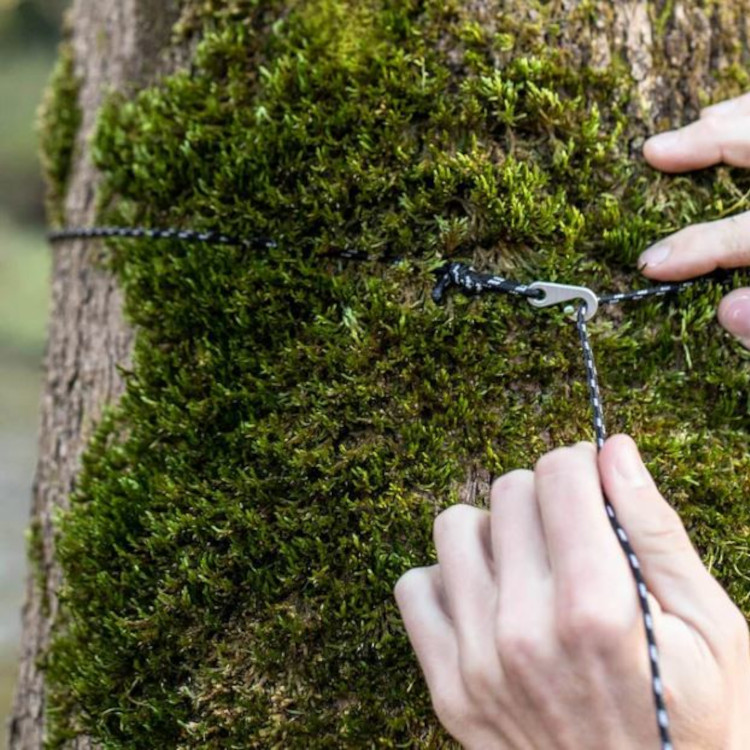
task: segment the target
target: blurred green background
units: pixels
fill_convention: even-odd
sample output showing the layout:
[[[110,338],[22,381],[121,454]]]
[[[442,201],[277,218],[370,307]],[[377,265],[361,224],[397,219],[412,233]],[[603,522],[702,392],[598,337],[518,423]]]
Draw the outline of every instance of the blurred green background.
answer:
[[[50,258],[44,238],[43,188],[37,156],[36,111],[55,56],[65,0],[0,0],[0,508],[3,516],[0,525],[0,722],[5,726],[12,695],[20,630],[20,615],[26,566],[24,533],[28,524],[32,479],[36,458],[38,401],[41,382],[41,366],[47,317]]]

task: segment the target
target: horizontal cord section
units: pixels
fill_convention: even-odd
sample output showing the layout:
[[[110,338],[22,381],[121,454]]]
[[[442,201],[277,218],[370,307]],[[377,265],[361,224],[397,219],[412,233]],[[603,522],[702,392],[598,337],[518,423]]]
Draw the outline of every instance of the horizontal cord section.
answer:
[[[242,239],[215,232],[172,228],[122,227],[108,226],[96,226],[94,227],[68,227],[51,231],[47,235],[50,242],[80,239],[144,238],[153,239],[173,239],[189,242],[201,242],[218,245],[259,248],[275,248],[279,245],[274,241],[264,238]]]
[[[682,291],[696,284],[699,279],[693,279],[685,281],[655,286],[633,291],[627,292],[604,295],[599,297],[599,304],[615,304],[625,301],[638,300],[650,297],[664,296]],[[716,277],[705,277],[702,279],[706,281],[712,278],[716,279]]]
[[[438,279],[432,293],[433,300],[437,303],[442,301],[447,290],[452,287],[457,287],[465,292],[474,294],[490,291],[508,293],[538,301],[535,306],[547,306],[539,303],[545,298],[544,283],[538,282],[527,284],[512,281],[502,276],[479,272],[471,266],[465,263],[455,261],[446,263],[437,271]],[[626,292],[598,295],[586,288],[569,286],[570,290],[580,288],[597,301],[599,305],[612,304],[679,293],[701,281],[718,280],[714,275],[685,281],[649,287],[643,289]],[[555,304],[556,300],[549,304]]]
[[[218,232],[162,227],[91,226],[87,227],[66,227],[48,232],[48,239],[52,242],[81,239],[134,239],[173,240],[259,249],[275,249],[280,245],[275,241],[264,237],[240,238]],[[449,289],[454,288],[469,294],[480,294],[486,292],[505,293],[537,301],[536,306],[544,306],[545,292],[539,288],[540,282],[530,284],[518,282],[496,274],[479,272],[469,264],[459,261],[447,261],[435,271],[437,278],[431,297],[437,303],[442,302]],[[599,306],[668,295],[678,293],[699,282],[717,278],[713,275],[697,279],[659,285],[631,291],[601,295],[589,292],[597,299]],[[397,257],[373,257],[364,251],[352,250],[322,252],[319,257],[355,261],[376,261],[392,264],[402,259]]]

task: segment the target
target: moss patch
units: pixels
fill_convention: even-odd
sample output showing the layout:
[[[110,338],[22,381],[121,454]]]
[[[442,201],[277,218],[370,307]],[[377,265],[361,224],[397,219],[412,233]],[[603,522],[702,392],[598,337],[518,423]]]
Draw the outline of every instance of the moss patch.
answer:
[[[61,524],[60,555],[66,574],[63,623],[49,657],[51,746],[83,730],[107,748],[229,748],[442,747],[450,744],[440,732],[392,600],[392,585],[408,567],[431,562],[431,519],[454,501],[470,467],[482,465],[494,473],[529,465],[551,447],[591,435],[582,364],[574,327],[560,311],[537,312],[518,300],[453,298],[442,308],[431,303],[432,269],[446,258],[471,258],[482,268],[504,269],[519,279],[570,280],[604,290],[636,285],[633,261],[649,241],[688,222],[718,216],[743,196],[747,180],[727,170],[674,179],[655,175],[630,153],[630,144],[643,135],[623,115],[633,86],[625,70],[580,68],[549,43],[543,23],[524,27],[499,13],[488,33],[458,6],[443,2],[310,0],[283,14],[274,3],[238,3],[236,12],[214,13],[189,74],[177,74],[131,101],[114,100],[104,109],[94,149],[107,181],[101,196],[102,217],[113,221],[179,225],[278,238],[279,248],[261,252],[167,242],[114,242],[111,259],[139,335],[126,395],[91,444],[71,511]],[[713,321],[719,289],[686,293],[677,305],[651,302],[602,314],[592,324],[611,428],[636,434],[663,489],[683,515],[695,540],[737,600],[750,610],[747,576],[750,474],[747,355]],[[323,259],[323,253],[345,249],[404,259],[400,263],[347,265]]]
[[[51,77],[50,83],[39,113],[39,125],[42,162],[47,184],[47,210],[50,220],[56,224],[63,222],[63,203],[75,149],[76,140],[82,116],[78,101],[80,83],[74,73],[74,56],[72,48],[69,44],[61,44],[59,57]]]

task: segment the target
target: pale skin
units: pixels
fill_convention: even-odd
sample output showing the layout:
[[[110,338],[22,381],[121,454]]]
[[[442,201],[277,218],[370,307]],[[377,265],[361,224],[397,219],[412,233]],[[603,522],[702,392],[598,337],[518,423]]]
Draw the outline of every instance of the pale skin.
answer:
[[[395,595],[410,640],[425,677],[438,718],[450,734],[468,750],[640,750],[659,747],[643,625],[631,573],[604,511],[603,492],[613,505],[639,559],[649,590],[675,750],[747,750],[750,746],[750,638],[747,621],[700,560],[681,521],[657,489],[632,439],[622,434],[609,439],[599,455],[588,442],[550,452],[538,461],[533,471],[518,470],[502,476],[492,484],[490,512],[460,504],[441,512],[433,525],[438,564],[408,571],[396,584]],[[750,94],[703,111],[698,122],[647,141],[644,156],[657,169],[678,173],[720,163],[750,167]],[[750,212],[734,217],[683,229],[643,253],[639,265],[647,277],[660,281],[688,279],[718,269],[750,265]],[[750,289],[738,289],[724,297],[717,313],[721,325],[750,349]]]
[[[750,167],[750,93],[704,109],[698,120],[678,130],[660,134],[650,139],[644,146],[644,156],[655,168],[671,173],[680,173],[712,166],[721,163],[739,167]],[[656,244],[641,255],[640,266],[647,277],[657,281],[681,280],[708,273],[718,268],[731,269],[750,265],[750,211],[731,217],[688,227]],[[718,321],[746,347],[750,349],[750,287],[731,291],[722,301],[718,310]]]

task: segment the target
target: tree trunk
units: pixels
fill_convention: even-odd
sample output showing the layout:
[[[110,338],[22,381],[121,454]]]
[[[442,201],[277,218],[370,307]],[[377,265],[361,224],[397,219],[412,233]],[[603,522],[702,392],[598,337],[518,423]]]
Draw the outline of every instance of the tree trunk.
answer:
[[[45,363],[46,375],[42,399],[38,466],[33,490],[32,523],[38,546],[33,552],[35,568],[29,575],[23,617],[23,636],[15,700],[9,728],[9,748],[41,748],[44,734],[45,689],[40,663],[49,642],[50,630],[58,611],[59,567],[55,561],[53,519],[56,510],[67,508],[86,443],[104,408],[118,399],[124,387],[120,368],[128,367],[133,333],[122,317],[122,297],[111,274],[96,267],[97,248],[90,243],[68,241],[54,246],[51,315]],[[81,227],[94,223],[96,215],[94,199],[98,181],[89,146],[103,95],[112,90],[132,93],[154,77],[172,67],[165,52],[177,53],[169,47],[172,26],[177,19],[177,2],[152,3],[147,0],[75,0],[68,17],[76,77],[80,79],[79,106],[83,116],[77,136],[68,189],[64,199],[64,224]]]
[[[537,5],[522,0],[483,0],[464,4],[456,10],[452,25],[446,26],[446,31],[429,38],[433,49],[438,49],[446,68],[452,68],[456,81],[473,81],[477,76],[467,71],[471,66],[471,55],[485,49],[475,38],[487,40],[507,39],[507,42],[492,42],[494,61],[500,70],[509,69],[513,61],[537,49],[540,38],[547,46],[567,52],[566,65],[575,73],[590,68],[603,73],[617,67],[617,60],[625,60],[630,96],[625,107],[626,123],[621,136],[634,158],[637,159],[638,146],[648,132],[684,122],[697,114],[702,103],[727,93],[736,93],[746,80],[740,73],[742,65],[746,65],[750,51],[747,48],[747,37],[750,35],[750,1],[736,0],[724,3],[648,2],[646,0],[597,0],[595,3],[580,3],[575,0]],[[115,272],[102,268],[97,262],[99,256],[96,246],[85,242],[63,242],[54,247],[53,303],[46,360],[46,381],[41,410],[40,456],[33,497],[34,538],[41,543],[31,553],[36,569],[29,576],[23,622],[24,623],[23,645],[15,705],[10,727],[10,746],[12,750],[42,748],[48,695],[45,687],[45,672],[43,668],[50,644],[53,627],[59,615],[58,594],[63,576],[56,555],[55,527],[52,525],[58,511],[68,511],[70,494],[79,487],[82,458],[90,450],[93,428],[100,422],[104,408],[120,399],[126,388],[123,372],[131,369],[133,330],[123,317],[123,298]],[[216,71],[218,94],[208,88],[202,100],[206,110],[219,109],[228,96],[238,106],[250,107],[257,118],[259,137],[265,137],[260,130],[268,117],[268,122],[281,122],[283,117],[260,106],[252,96],[238,91],[237,80],[246,81],[248,88],[256,92],[264,79],[258,72],[261,64],[269,70],[275,62],[273,44],[268,45],[274,34],[285,34],[287,28],[296,28],[295,14],[304,14],[304,6],[320,6],[321,19],[329,11],[332,24],[340,24],[340,18],[329,7],[343,8],[347,4],[342,0],[326,3],[266,3],[260,12],[256,3],[236,3],[149,2],[149,0],[75,0],[70,16],[70,39],[75,63],[75,73],[80,81],[78,103],[83,117],[76,137],[76,147],[64,198],[64,224],[75,225],[93,225],[101,216],[94,201],[101,174],[93,164],[91,142],[100,108],[107,92],[121,91],[126,99],[132,99],[136,91],[181,68]],[[447,742],[427,718],[423,693],[419,709],[404,719],[402,726],[395,718],[390,725],[380,723],[368,739],[367,731],[356,723],[375,726],[375,717],[396,710],[393,705],[378,709],[378,698],[372,698],[369,709],[355,692],[349,695],[343,689],[335,697],[318,695],[303,700],[300,687],[308,677],[291,677],[293,666],[285,662],[282,656],[274,656],[273,669],[255,651],[249,667],[239,655],[243,649],[251,649],[240,634],[251,632],[256,641],[268,636],[271,626],[266,623],[261,609],[248,619],[237,619],[236,611],[245,608],[252,612],[253,592],[246,592],[241,573],[234,572],[226,580],[233,580],[236,590],[223,591],[221,606],[201,600],[192,590],[197,602],[194,607],[204,607],[207,613],[224,623],[224,632],[218,627],[209,640],[216,647],[200,651],[197,636],[184,649],[185,663],[174,669],[183,681],[181,694],[190,705],[186,707],[180,704],[179,726],[171,726],[168,719],[156,719],[155,747],[228,747],[241,745],[249,747],[333,747],[337,742],[343,747],[392,746],[396,741],[404,742],[405,733],[416,732],[410,740],[415,746],[443,746]],[[414,525],[421,523],[418,509],[428,504],[428,516],[448,501],[448,498],[482,505],[486,502],[493,473],[513,467],[519,455],[532,456],[562,440],[580,436],[575,427],[586,422],[580,415],[572,420],[563,404],[570,402],[572,393],[580,401],[580,391],[575,391],[577,360],[567,369],[563,366],[563,388],[567,389],[558,405],[560,420],[570,427],[553,427],[545,434],[544,427],[546,406],[540,407],[540,387],[555,390],[555,374],[544,375],[544,364],[539,364],[540,377],[548,377],[547,386],[528,385],[537,376],[534,369],[528,370],[512,368],[502,374],[508,378],[506,391],[516,393],[524,412],[537,410],[526,426],[530,436],[524,439],[509,426],[511,438],[490,455],[486,446],[492,442],[492,435],[505,423],[501,414],[492,417],[495,421],[484,425],[477,423],[476,430],[487,430],[490,434],[484,444],[469,435],[465,440],[466,450],[460,454],[464,466],[453,467],[448,486],[453,489],[444,495],[437,474],[425,470],[425,475],[413,480],[406,464],[416,462],[422,454],[409,454],[409,435],[400,433],[398,444],[401,445],[405,465],[391,472],[392,486],[400,487],[403,493],[421,497],[421,505],[412,504],[409,518],[414,518]],[[154,189],[153,196],[138,192],[138,171],[127,172],[127,178],[112,177],[120,167],[105,153],[103,160],[107,180],[111,179],[105,192],[110,203],[122,196],[137,208],[135,215],[141,220],[155,223],[164,217],[167,222],[181,222],[182,226],[189,226],[200,216],[197,212],[204,208],[203,215],[218,223],[212,228],[222,229],[234,221],[227,207],[232,203],[228,199],[224,203],[224,215],[210,213],[208,205],[197,202],[213,188],[204,186],[217,177],[213,159],[218,162],[222,157],[213,141],[221,141],[233,125],[230,115],[216,115],[218,125],[210,139],[196,144],[188,126],[179,131],[184,149],[163,150],[169,163],[166,177],[155,166],[153,179],[154,185],[159,179],[168,181],[174,171],[182,180],[179,197],[167,199]],[[521,239],[503,233],[506,229],[480,234],[485,230],[468,222],[470,229],[460,235],[459,244],[464,256],[483,269],[514,266],[514,260],[526,251],[530,255],[547,250],[556,240],[553,230],[539,241],[541,247],[535,246],[537,229],[531,228]],[[78,714],[69,718],[67,730],[80,729],[79,739],[74,742],[75,747],[89,747],[88,734],[93,740],[110,742],[112,747],[145,747],[142,737],[127,733],[131,732],[125,722],[117,727],[98,719],[107,712],[117,713],[128,703],[124,699],[119,703],[113,689],[112,705],[106,704],[106,696],[98,702],[93,697],[94,692],[77,691],[75,697],[59,704]],[[307,626],[324,641],[325,625],[311,626],[320,619],[342,617],[342,622],[348,623],[343,609],[338,614],[322,614],[304,599],[310,590],[312,603],[326,573],[320,571],[306,579],[282,576],[276,582],[282,589],[287,583],[277,583],[293,579],[296,582],[287,590],[283,601],[273,602],[278,620],[288,618],[303,632]],[[134,275],[126,270],[131,260],[116,260],[115,267],[127,280],[133,296],[130,311],[140,327],[147,347],[161,351],[160,347],[183,351],[173,329],[161,330],[155,319],[137,309],[147,292],[148,279],[160,272],[155,265],[148,274]],[[616,376],[612,373],[613,398],[616,398],[625,426],[639,428],[656,455],[661,451],[667,456],[667,447],[660,435],[688,425],[696,416],[691,411],[665,417],[627,411],[627,387],[624,384],[618,392],[615,385]],[[313,409],[319,397],[321,400],[330,396],[311,387],[313,375],[304,371],[305,356],[300,355],[300,369],[295,380],[288,373],[273,382],[285,393],[291,393],[298,399],[298,423],[303,424],[305,408]],[[732,579],[732,568],[737,565],[737,558],[729,558],[730,539],[739,538],[740,529],[734,527],[739,517],[727,514],[726,527],[716,533],[728,542],[715,548],[709,530],[713,528],[699,516],[694,517],[697,540],[716,559],[717,548],[727,555],[726,584],[741,585]],[[218,492],[224,487],[229,496],[235,491],[226,489],[226,479],[213,476],[209,458],[191,459],[196,450],[188,435],[176,441],[172,450],[178,456],[182,453],[196,483],[206,481],[207,492]],[[137,145],[140,137],[151,159],[156,160],[152,131],[132,124],[121,125],[128,138],[108,139],[106,128],[117,118],[111,111],[106,118],[103,138],[97,142],[100,148],[108,145],[119,154],[129,155],[133,162],[140,158],[134,147],[130,152],[126,141],[131,137]],[[312,236],[320,241],[319,247],[336,244],[339,218],[329,219],[325,209],[313,220],[302,222],[299,227],[291,220],[291,242]],[[299,32],[300,55],[314,59],[317,48],[315,34],[320,34],[326,54],[343,54],[341,51],[346,44],[356,47],[360,43],[348,38],[345,28],[333,35],[340,49],[308,19],[304,35]],[[208,33],[226,31],[225,47],[214,40],[211,55],[195,60],[195,49],[184,35],[173,37],[172,28],[177,21]],[[300,205],[307,199],[302,193],[305,177],[294,172],[295,164],[284,162],[284,152],[270,158],[269,177],[295,196],[299,189]],[[262,304],[274,305],[274,300],[288,297],[300,320],[299,331],[307,331],[316,315],[319,318],[329,313],[314,299],[311,303],[297,297],[285,288]],[[267,218],[261,213],[265,210],[268,217],[266,227],[268,232],[286,231],[288,224],[285,224],[291,210],[288,204],[284,208],[272,202],[272,197],[265,203],[259,198],[259,212],[247,224],[261,224]],[[698,433],[703,428],[704,445],[723,445],[727,456],[741,456],[741,439],[730,437],[719,427],[708,422],[695,428]],[[426,544],[426,533],[407,543],[394,531],[384,532],[380,544],[399,549],[403,559],[417,560],[428,553],[416,541]],[[374,435],[381,435],[372,422],[362,422],[361,430],[353,423],[350,432],[333,438],[337,451],[365,445]],[[311,487],[317,487],[314,461],[302,468],[285,463],[283,458],[268,458],[268,478],[274,471],[295,478],[294,470],[300,472],[295,481],[309,481]],[[193,348],[185,349],[182,365],[187,370],[197,370],[217,355],[205,341],[197,339]],[[375,631],[368,631],[370,642],[362,644],[362,660],[371,659],[376,666],[401,663],[380,641],[378,648],[370,647],[376,641]],[[406,290],[395,294],[395,304],[408,309],[413,316],[413,300],[419,300],[421,306],[424,297],[424,278],[402,284]],[[129,618],[132,628],[144,628],[143,648],[147,651],[162,642],[156,636],[150,641],[151,628],[161,627],[151,623],[151,614],[124,612],[123,619]],[[320,657],[316,663],[323,663],[327,657],[332,665],[329,679],[354,680],[346,677],[349,666],[344,657],[332,657],[323,647],[318,651],[310,645],[310,654]],[[507,144],[507,133],[498,136],[494,144],[487,139],[478,146],[494,164],[514,152]],[[611,255],[598,255],[594,240],[580,240],[586,244],[586,259],[614,268],[610,278],[614,284],[625,278]],[[396,431],[408,429],[404,425],[424,419],[425,421],[439,419],[439,401],[435,401],[428,417],[427,411],[410,413],[405,405],[404,411],[389,413],[389,420],[397,413],[404,419],[402,425],[390,425]],[[252,431],[258,413],[273,419],[273,409],[269,415],[260,407],[238,405],[231,400],[217,409],[235,410],[244,415],[246,426],[242,428]],[[448,382],[444,380],[431,393],[460,387],[456,379],[465,376],[464,367],[473,368],[477,364],[470,355],[457,353],[462,358]],[[525,326],[532,345],[545,346],[551,351],[558,345],[525,317],[518,325],[522,334]],[[294,539],[291,542],[280,532],[283,520],[271,521],[273,504],[263,505],[253,523],[266,525],[292,548]],[[372,415],[381,407],[388,409],[389,388],[396,388],[395,382],[404,375],[402,369],[392,380],[385,369],[383,378],[388,382],[380,387],[380,395],[372,402]],[[378,198],[361,196],[353,185],[330,203],[338,207],[350,199],[354,205],[361,203],[366,211]],[[167,591],[173,572],[178,567],[178,554],[174,553],[174,561],[150,556],[156,554],[149,548],[148,564],[163,565],[163,585]],[[694,467],[698,449],[688,440],[683,446],[684,458],[673,458],[674,476],[683,476],[678,468],[682,459],[688,468]],[[241,704],[252,714],[248,706],[259,706],[257,721],[251,716],[243,730],[235,729],[242,721],[232,712],[235,701],[247,701]],[[202,548],[212,548],[214,544],[229,558],[232,546],[224,547],[226,538],[220,530],[222,519],[211,520],[216,533]],[[369,479],[356,479],[356,473],[334,491],[343,493],[342,497],[356,496]],[[295,660],[315,660],[307,653],[304,637],[290,636],[289,656],[296,654]],[[344,327],[353,335],[347,347],[361,346],[367,335],[351,318],[344,318]],[[257,350],[272,350],[278,343],[273,334],[257,324]],[[415,237],[427,226],[444,245],[438,247],[447,256],[451,248],[448,233],[431,225],[419,225]],[[364,594],[362,607],[389,613],[388,627],[396,627],[383,594],[375,605]],[[196,204],[190,203],[183,213],[170,211],[183,199],[182,190],[195,189]],[[371,559],[362,553],[362,577],[366,580],[381,559],[374,553]],[[548,148],[537,136],[527,138],[527,132],[518,126],[523,148]],[[441,203],[433,213],[458,210],[455,203],[470,204],[472,200],[468,192],[452,203]],[[132,388],[143,388],[144,394],[154,397],[153,392],[143,385],[138,369],[146,366],[147,354],[143,351],[135,368],[138,383]],[[688,509],[690,492],[676,478],[671,488]],[[358,127],[351,119],[343,126],[331,125],[339,128],[335,138],[345,141]],[[697,202],[709,195],[704,183],[684,187]],[[186,98],[184,81],[178,81],[170,94],[179,103],[179,97],[185,95],[184,107],[192,106],[192,99]],[[121,676],[124,683],[132,684],[134,691],[141,680],[137,666],[132,666],[132,673]],[[218,255],[217,263],[237,263],[235,276],[243,275],[245,258],[229,259]],[[379,357],[385,362],[396,356],[386,343],[381,349],[373,345]],[[335,704],[340,715],[341,731],[349,734],[337,734],[332,728],[337,723],[329,706]],[[200,664],[209,662],[222,678],[208,676],[200,671]],[[616,367],[623,353],[607,343],[607,352]],[[95,471],[90,471],[93,478],[83,488],[86,497],[95,495],[91,487],[98,486]],[[314,552],[297,552],[311,571],[314,568]],[[247,65],[246,79],[233,79],[232,67]],[[353,13],[352,25],[374,24],[371,18]],[[615,127],[619,113],[603,111],[604,121]],[[377,574],[387,579],[385,589],[393,584],[392,575],[398,566],[392,569],[384,564],[388,572]],[[671,221],[678,221],[684,217],[677,212],[664,219],[662,230],[669,228]],[[236,177],[238,189],[254,179],[252,171],[243,177]],[[728,493],[745,486],[742,479],[735,476],[734,485],[724,487]],[[467,307],[450,308],[450,316],[468,316]],[[415,671],[404,681],[399,672],[393,681],[416,684]],[[137,474],[137,466],[127,460],[122,468],[123,476],[134,470]],[[129,439],[121,436],[136,425],[125,422],[117,434],[124,441]],[[244,533],[228,522],[228,539]],[[189,157],[183,155],[193,148],[199,165],[186,163]],[[363,146],[362,159],[376,161],[378,157]],[[250,30],[244,36],[226,29],[245,25]],[[526,440],[531,447],[517,450],[511,442]],[[297,438],[290,439],[284,450],[293,455]],[[218,428],[211,435],[223,434],[222,430],[240,429],[234,424]],[[279,400],[278,413],[284,413],[290,400]],[[375,17],[385,12],[380,3],[373,3]],[[658,392],[674,396],[666,381]],[[309,152],[301,148],[298,158],[306,164]],[[350,298],[351,311],[361,304],[353,294]],[[566,349],[566,358],[575,357],[575,345]],[[177,122],[183,109],[181,104],[171,116]],[[242,298],[250,306],[258,304],[252,295]],[[520,362],[534,356],[528,351],[517,356]],[[733,422],[734,429],[746,430],[747,423]],[[248,454],[261,467],[265,465],[251,450]],[[421,355],[428,360],[432,353],[428,344]],[[444,372],[452,372],[449,350]],[[186,630],[200,627],[200,623],[185,622]],[[357,236],[364,236],[365,230],[352,230],[355,243]],[[230,287],[225,304],[233,304],[230,293],[238,290]],[[328,287],[320,287],[328,295],[340,302]],[[427,23],[421,16],[412,21],[418,26]],[[123,569],[118,568],[111,581],[123,576]],[[378,508],[373,517],[379,513],[391,513],[390,508]],[[255,367],[255,360],[247,359],[248,372]],[[739,372],[736,359],[726,366]],[[345,96],[340,99],[341,110],[349,105]],[[151,496],[156,496],[158,481],[151,486]],[[273,556],[266,558],[269,569],[275,564]],[[169,284],[178,283],[171,277],[165,282],[168,295]],[[319,733],[319,745],[308,739]],[[566,267],[569,273],[581,266],[573,264]],[[236,472],[248,470],[247,464],[233,469]],[[319,711],[320,725],[316,725],[313,714]],[[309,96],[302,83],[299,96]],[[423,158],[424,152],[412,158],[415,163]],[[583,199],[579,209],[583,214],[587,205]],[[411,44],[412,37],[404,37],[403,45]],[[230,689],[222,684],[222,680],[237,686]],[[190,332],[201,325],[192,320]],[[407,653],[402,639],[399,654]],[[62,694],[66,694],[66,685],[57,685]],[[243,373],[232,371],[235,379],[243,377]],[[78,586],[75,575],[71,577],[71,586]],[[281,321],[283,312],[281,307],[275,309]],[[678,340],[675,356],[682,356]],[[419,378],[426,381],[432,376],[422,373]],[[72,596],[71,611],[75,610],[75,593]],[[353,76],[361,71],[352,63]],[[331,183],[337,178],[337,172],[331,171]],[[705,399],[719,398],[712,391]],[[244,44],[244,57],[236,51]],[[446,91],[452,87],[451,81],[445,81]],[[203,418],[213,425],[213,415]],[[605,173],[604,165],[592,167]],[[386,491],[387,484],[372,494]],[[305,716],[312,717],[305,729]],[[283,492],[278,486],[268,492]],[[187,264],[189,261],[181,256],[178,261]],[[422,404],[435,396],[424,396]],[[241,195],[244,201],[250,201],[251,196]],[[477,391],[482,391],[481,382],[477,381]],[[139,261],[145,264],[151,261],[142,257]],[[221,317],[223,308],[213,311]],[[175,408],[187,412],[178,402]],[[386,165],[385,170],[402,168]],[[432,333],[420,333],[421,337],[432,336]],[[703,479],[710,478],[707,467]],[[416,118],[414,128],[422,127]],[[664,419],[675,419],[674,423],[663,422]],[[222,385],[232,388],[231,380]],[[158,392],[167,390],[169,381]],[[99,460],[98,448],[93,463]],[[476,325],[483,331],[480,318]],[[584,78],[584,87],[592,80]],[[123,216],[133,215],[131,208]],[[363,273],[381,273],[378,269]],[[304,443],[310,435],[298,439]],[[463,445],[459,436],[455,445]],[[160,110],[150,112],[155,118]],[[133,651],[135,661],[140,651]],[[139,104],[144,110],[151,105]],[[319,538],[324,538],[325,530],[321,531]],[[144,676],[143,683],[153,678]],[[288,149],[297,148],[296,141]],[[261,590],[260,576],[256,584]],[[455,191],[464,190],[457,184]],[[310,43],[303,47],[302,39]],[[560,125],[560,133],[564,133],[564,126]],[[388,466],[398,466],[396,460]],[[234,662],[231,654],[238,654]],[[252,124],[247,126],[252,135]],[[477,362],[485,361],[478,355]],[[287,184],[297,182],[288,189]],[[477,333],[481,337],[491,334]],[[555,136],[562,143],[564,138]],[[503,308],[505,312],[515,308]],[[365,461],[365,453],[362,453],[362,461]]]

